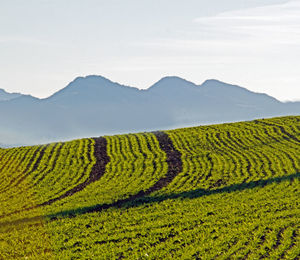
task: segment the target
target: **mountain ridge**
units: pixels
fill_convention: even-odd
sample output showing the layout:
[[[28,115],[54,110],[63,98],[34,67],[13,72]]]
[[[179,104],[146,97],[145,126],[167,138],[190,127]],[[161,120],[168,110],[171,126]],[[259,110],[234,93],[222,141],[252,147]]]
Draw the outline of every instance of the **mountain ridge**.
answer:
[[[74,139],[89,136],[94,136],[132,132],[140,132],[217,123],[243,121],[261,118],[289,115],[300,115],[300,102],[285,103],[263,93],[256,93],[236,85],[229,84],[213,79],[208,80],[199,85],[176,76],[168,76],[161,79],[147,89],[140,89],[119,84],[101,76],[90,75],[85,77],[77,77],[65,87],[47,98],[39,99],[29,95],[23,95],[7,101],[0,101],[0,116],[2,124],[0,126],[0,142],[6,145],[18,143],[23,144],[32,144],[45,143],[62,140]]]
[[[14,99],[15,98],[17,98],[23,95],[20,93],[10,93],[1,88],[0,89],[0,102],[2,101],[6,101]]]
[[[80,81],[85,80],[91,79],[91,78],[99,80],[105,82],[105,81],[112,85],[118,85],[119,87],[123,87],[133,89],[140,91],[148,91],[157,86],[158,85],[162,87],[161,83],[168,80],[175,80],[187,83],[187,84],[200,87],[214,87],[218,86],[234,87],[252,93],[264,95],[276,100],[281,103],[295,103],[300,102],[300,100],[292,101],[281,101],[275,98],[268,94],[261,92],[255,92],[248,89],[239,85],[224,82],[217,79],[213,79],[213,78],[205,80],[203,83],[199,84],[194,83],[184,78],[177,76],[166,76],[162,78],[147,88],[146,89],[142,89],[135,87],[122,84],[111,80],[105,77],[100,75],[96,75],[92,74],[92,75],[83,76],[79,76],[74,79],[65,87],[55,92],[49,96],[44,98],[39,98],[35,96],[28,94],[17,93],[13,92],[13,93],[8,92],[4,89],[0,88],[0,102],[5,100],[1,100],[1,92],[5,92],[6,94],[13,95],[18,95],[17,98],[23,96],[27,96],[32,97],[39,100],[45,100],[49,99],[57,94],[61,93],[63,90],[68,89]]]

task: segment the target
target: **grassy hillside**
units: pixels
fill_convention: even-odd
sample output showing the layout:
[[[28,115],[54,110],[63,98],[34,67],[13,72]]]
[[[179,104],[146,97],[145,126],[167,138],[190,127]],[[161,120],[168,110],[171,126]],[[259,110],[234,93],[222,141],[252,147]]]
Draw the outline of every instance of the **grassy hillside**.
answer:
[[[238,123],[180,129],[162,132],[134,134],[85,139],[39,146],[7,149],[0,149],[0,259],[191,259],[300,259],[300,179],[300,116],[277,118]]]

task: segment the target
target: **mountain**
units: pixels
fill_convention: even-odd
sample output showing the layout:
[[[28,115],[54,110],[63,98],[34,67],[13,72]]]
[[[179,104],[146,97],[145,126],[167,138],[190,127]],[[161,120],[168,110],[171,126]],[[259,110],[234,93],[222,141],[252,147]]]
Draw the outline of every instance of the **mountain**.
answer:
[[[23,94],[17,93],[9,93],[2,89],[0,89],[0,101],[5,101],[13,99],[21,96]]]
[[[165,77],[146,90],[140,90],[136,88],[121,85],[100,76],[88,76],[77,78],[64,88],[46,99],[40,99],[23,95],[7,101],[0,101],[0,143],[9,144],[33,144],[84,137],[131,132],[138,132],[214,123],[231,122],[261,118],[288,115],[300,115],[300,102],[283,103],[265,94],[255,93],[241,87],[224,83],[216,80],[207,80],[201,86],[178,77]]]

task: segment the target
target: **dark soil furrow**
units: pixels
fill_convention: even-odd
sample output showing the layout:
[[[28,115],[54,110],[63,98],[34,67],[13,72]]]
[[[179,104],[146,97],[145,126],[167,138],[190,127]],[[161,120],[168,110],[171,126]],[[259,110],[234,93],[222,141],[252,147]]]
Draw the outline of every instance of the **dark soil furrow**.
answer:
[[[165,152],[167,157],[166,161],[168,165],[168,170],[166,175],[160,179],[151,187],[144,191],[143,190],[125,199],[119,200],[113,203],[109,204],[105,204],[97,205],[93,207],[85,209],[83,213],[87,213],[101,211],[113,207],[120,207],[124,204],[134,201],[148,195],[165,187],[172,182],[175,177],[182,171],[182,166],[181,153],[175,149],[172,141],[166,133],[162,132],[153,132],[157,139],[159,143],[161,149]],[[106,149],[107,143],[106,139],[102,137],[95,139],[95,156],[97,160],[93,168],[89,178],[84,182],[78,185],[60,196],[45,202],[32,207],[17,211],[1,216],[0,218],[6,217],[15,214],[25,211],[31,210],[39,207],[49,205],[57,201],[72,195],[84,189],[88,185],[97,180],[104,174],[106,165],[110,160],[107,154]]]
[[[81,182],[84,177],[86,177],[86,173],[89,165],[85,165],[84,169],[81,174],[73,184],[74,185],[75,185]],[[88,161],[90,162],[92,161],[91,154],[91,149],[92,141],[90,140],[87,147],[88,147],[88,150],[87,155],[89,159]],[[60,193],[64,192],[65,188],[63,186],[62,189],[58,190],[53,194],[52,193],[52,197],[59,196]],[[57,179],[55,179],[54,183],[58,183],[62,182],[61,180],[63,177],[62,173],[61,175],[59,175]],[[74,178],[73,178],[74,180],[76,179]]]
[[[103,176],[105,172],[105,168],[110,159],[107,154],[107,142],[105,138],[101,137],[99,138],[95,138],[95,149],[94,153],[96,158],[96,162],[92,169],[88,178],[83,182],[59,196],[43,203],[38,205],[37,207],[48,205],[49,205],[57,201],[73,195],[78,192],[83,190],[84,189],[89,185],[94,182],[98,180]]]
[[[153,132],[156,137],[159,143],[161,149],[165,152],[167,157],[166,161],[168,165],[168,171],[166,175],[155,183],[152,187],[145,191],[145,195],[148,195],[153,192],[161,189],[166,186],[173,181],[174,178],[183,170],[183,166],[181,158],[181,153],[177,150],[176,149],[173,144],[172,141],[166,133],[162,132]]]
[[[96,212],[113,207],[120,207],[124,204],[131,202],[133,202],[137,199],[139,199],[161,189],[167,186],[182,170],[182,166],[181,153],[175,149],[171,140],[167,134],[163,132],[154,132],[153,134],[155,135],[159,143],[161,149],[166,153],[167,157],[166,161],[168,165],[168,171],[166,175],[160,179],[151,187],[144,191],[143,190],[125,199],[119,200],[113,203],[109,204],[103,204],[94,206],[86,209],[82,209],[82,213],[87,213]],[[66,195],[63,195],[59,197],[39,205],[40,206],[48,205],[58,200],[66,197],[72,195],[70,194]],[[99,151],[98,154],[95,150],[96,157],[98,162],[102,163],[106,160],[101,156],[99,156]],[[67,192],[69,193],[77,187]],[[103,138],[105,141],[106,144],[106,140]],[[72,192],[74,193],[78,191]]]
[[[101,137],[99,138],[95,138],[95,149],[94,153],[96,158],[96,162],[92,169],[92,170],[88,179],[69,190],[59,196],[37,205],[20,210],[16,211],[0,216],[0,218],[6,217],[26,211],[38,208],[43,206],[50,205],[57,201],[73,195],[78,192],[83,190],[85,188],[90,184],[100,179],[103,175],[105,172],[105,168],[110,159],[108,158],[106,147],[107,149],[107,142],[105,138]]]
[[[143,190],[134,195],[131,196],[125,199],[119,200],[113,203],[109,204],[104,204],[93,207],[85,210],[85,213],[88,213],[100,211],[113,207],[120,207],[124,204],[135,201],[136,199],[140,199],[156,191],[160,190],[165,187],[172,182],[175,177],[182,171],[182,166],[181,153],[177,151],[168,135],[163,132],[157,131],[152,133],[156,136],[159,143],[161,149],[165,152],[167,157],[166,161],[168,165],[168,170],[166,175],[160,179],[151,187],[144,191]]]

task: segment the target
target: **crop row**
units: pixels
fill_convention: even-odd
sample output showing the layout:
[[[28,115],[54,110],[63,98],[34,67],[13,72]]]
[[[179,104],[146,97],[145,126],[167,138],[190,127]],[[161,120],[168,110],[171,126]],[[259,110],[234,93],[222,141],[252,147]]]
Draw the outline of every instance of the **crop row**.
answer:
[[[166,160],[166,155],[161,149],[155,134],[136,134],[105,137],[108,161],[104,168],[106,172],[93,181],[90,175],[97,160],[102,161],[101,155],[95,153],[95,139],[86,139],[65,143],[58,143],[38,148],[33,148],[41,152],[30,152],[35,158],[28,159],[34,166],[29,168],[25,162],[23,167],[28,170],[10,174],[9,185],[5,187],[0,196],[3,209],[0,219],[9,218],[13,215],[16,219],[20,218],[37,216],[42,212],[49,214],[82,208],[92,207],[96,205],[115,203],[119,200],[130,199],[151,191],[162,184],[156,185],[167,173],[168,167]]]
[[[209,195],[198,196],[195,192],[186,193],[176,199],[168,196],[161,202],[154,201],[140,205],[122,208],[112,208],[98,212],[83,214],[78,213],[71,217],[59,217],[55,220],[48,221],[46,228],[42,225],[29,228],[26,234],[17,231],[9,233],[11,237],[19,241],[24,238],[31,243],[32,253],[41,250],[41,243],[33,239],[32,235],[38,230],[37,235],[49,236],[52,243],[44,245],[42,255],[55,256],[62,259],[79,258],[99,258],[103,257],[111,259],[123,258],[128,259],[146,258],[155,259],[159,258],[164,259],[195,259],[199,258],[208,259],[237,259],[241,258],[256,259],[298,259],[300,242],[299,233],[299,216],[300,212],[297,202],[299,195],[299,177],[283,181],[279,181],[265,185],[228,192],[213,193]],[[15,243],[15,252],[22,252],[21,244]],[[11,251],[6,246],[3,250],[9,255]],[[25,256],[31,256],[28,252]],[[19,257],[25,255],[19,253]]]
[[[123,200],[130,199],[143,191],[146,191],[150,188],[167,173],[168,169],[165,153],[160,149],[159,144],[154,134],[131,134],[129,135],[111,136],[105,137],[107,142],[107,153],[109,160],[105,168],[105,174],[98,180],[90,184],[83,190],[77,193],[72,196],[56,202],[51,206],[44,209],[48,214],[52,214],[56,212],[72,211],[76,212],[76,209],[81,210],[92,208],[96,206],[107,205]]]
[[[300,143],[300,117],[286,117],[248,122],[172,130],[162,133],[133,134],[105,137],[107,157],[98,150],[97,139],[87,139],[38,147],[0,150],[1,194],[1,214],[13,214],[0,219],[0,258],[50,258],[69,259],[73,258],[142,259],[245,259],[298,259],[300,255],[299,201]],[[98,162],[104,162],[105,172],[95,178],[91,178]],[[77,190],[69,196],[63,195],[72,190]]]
[[[29,149],[33,150],[26,156],[22,155],[14,157],[12,155],[9,164],[15,166],[13,170],[12,167],[4,167],[1,174],[8,177],[5,178],[6,185],[0,186],[5,188],[0,192],[1,212],[1,217],[9,216],[15,212],[17,213],[28,208],[34,208],[38,205],[48,201],[62,194],[82,182],[88,177],[95,160],[93,156],[94,139],[84,139],[76,141],[52,144],[38,148],[37,147],[16,149],[18,154],[18,150],[24,150],[23,154]]]
[[[212,189],[240,183],[249,183],[256,180],[296,173],[300,171],[300,163],[299,159],[300,149],[300,142],[295,141],[295,138],[288,137],[279,131],[279,127],[273,126],[266,126],[261,123],[240,123],[206,127],[183,129],[168,131],[168,134],[172,140],[175,146],[182,153],[183,170],[173,183],[166,188],[168,192],[183,191],[193,188]],[[289,132],[289,126],[281,126],[284,131]],[[293,137],[299,135],[300,131],[296,132],[294,128]]]

